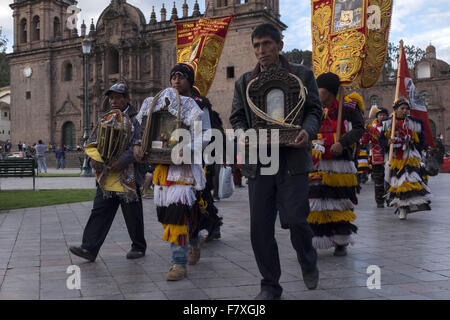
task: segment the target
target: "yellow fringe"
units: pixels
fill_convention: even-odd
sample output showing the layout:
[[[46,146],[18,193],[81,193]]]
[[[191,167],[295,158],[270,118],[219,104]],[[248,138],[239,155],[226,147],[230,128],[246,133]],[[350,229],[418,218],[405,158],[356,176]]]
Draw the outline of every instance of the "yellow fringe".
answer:
[[[413,131],[412,136],[414,140],[414,142],[418,143],[419,142],[419,138],[417,132]]]
[[[322,171],[317,171],[319,172],[314,172],[309,174],[310,180],[321,180],[322,184],[332,187],[352,187],[357,185],[357,179],[355,174],[330,173]]]
[[[409,157],[406,163],[403,159],[398,159],[394,158],[390,167],[391,170],[395,169],[400,170],[404,168],[406,166],[408,166],[420,168],[420,160],[417,158],[411,157]]]
[[[169,168],[168,166],[164,165],[159,165],[155,168],[153,176],[153,183],[154,185],[167,186],[167,182],[166,180]]]
[[[424,189],[420,183],[418,182],[410,183],[412,182],[405,181],[401,186],[397,188],[391,187],[389,188],[388,192],[395,193],[403,193],[411,191],[419,191]]]
[[[187,227],[186,225],[180,226],[181,225],[163,224],[164,230],[163,236],[163,240],[166,241],[173,243],[176,245],[180,245],[179,242],[179,236],[185,235],[186,236],[186,240],[188,243],[189,239]]]
[[[356,215],[353,211],[349,210],[350,211],[311,211],[307,219],[308,223],[316,224],[320,224],[333,223],[342,221],[349,222],[353,221],[356,219]]]
[[[357,102],[359,108],[363,113],[365,110],[365,105],[364,100],[357,92],[353,92],[344,97],[344,100],[347,102]]]
[[[360,151],[359,156],[368,156],[368,153],[366,152],[361,152]]]

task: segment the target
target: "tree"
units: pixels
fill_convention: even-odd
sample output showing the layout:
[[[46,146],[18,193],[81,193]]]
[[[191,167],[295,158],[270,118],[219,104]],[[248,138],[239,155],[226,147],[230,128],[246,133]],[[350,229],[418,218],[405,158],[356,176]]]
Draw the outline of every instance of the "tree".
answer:
[[[310,69],[312,66],[312,52],[308,50],[304,50],[304,51],[296,49],[287,52],[283,52],[283,54],[289,62],[300,64],[304,64],[304,65],[309,67]]]
[[[389,43],[386,58],[384,71],[387,76],[391,78],[395,78],[395,73],[397,66],[400,52],[399,45],[395,45],[394,43]],[[404,45],[404,49],[407,62],[410,69],[414,68],[415,64],[421,60],[425,55],[426,52],[420,48],[413,45]]]
[[[6,46],[8,42],[7,38],[3,35],[1,26],[0,29],[0,87],[8,86],[10,83],[10,73],[9,60],[6,54]]]

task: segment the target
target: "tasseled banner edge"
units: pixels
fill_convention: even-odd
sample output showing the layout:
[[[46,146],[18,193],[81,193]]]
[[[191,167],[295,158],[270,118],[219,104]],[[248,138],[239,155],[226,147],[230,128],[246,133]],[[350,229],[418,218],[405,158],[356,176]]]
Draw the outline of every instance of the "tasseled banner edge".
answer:
[[[347,211],[311,211],[308,217],[307,221],[311,224],[323,224],[343,221],[348,222],[354,221],[356,219],[356,215],[353,211],[349,210]]]
[[[164,229],[163,238],[163,240],[174,244],[180,246],[186,246],[189,241],[189,236],[187,230],[187,225],[181,226],[176,225],[172,225],[168,224],[170,225],[163,225]]]

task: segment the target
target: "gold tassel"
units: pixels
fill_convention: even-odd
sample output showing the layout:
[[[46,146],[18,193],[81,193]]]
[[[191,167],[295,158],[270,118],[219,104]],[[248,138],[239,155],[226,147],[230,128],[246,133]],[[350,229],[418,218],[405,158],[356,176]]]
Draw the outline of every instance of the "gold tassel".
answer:
[[[182,225],[163,224],[164,230],[163,236],[163,240],[166,241],[173,243],[176,245],[180,245],[179,242],[179,237],[182,236],[186,236],[186,241],[188,242],[189,235],[188,234],[187,227],[186,225],[180,226]]]
[[[349,222],[353,221],[356,219],[356,215],[353,211],[349,210],[350,211],[311,211],[307,219],[308,223],[316,224],[320,224],[333,223],[342,221]]]

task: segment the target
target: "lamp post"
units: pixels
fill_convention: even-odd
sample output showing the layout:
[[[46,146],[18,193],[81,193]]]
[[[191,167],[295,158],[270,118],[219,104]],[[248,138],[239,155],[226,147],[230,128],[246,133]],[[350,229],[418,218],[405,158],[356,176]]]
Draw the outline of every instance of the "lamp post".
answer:
[[[84,60],[85,81],[84,82],[84,105],[85,109],[84,112],[85,116],[84,127],[84,137],[83,135],[84,142],[84,146],[86,148],[89,137],[89,94],[88,90],[89,72],[89,56],[91,52],[92,42],[89,38],[85,38],[82,42],[82,49]],[[89,177],[93,176],[93,174],[88,155],[85,155],[81,175],[83,177]]]

